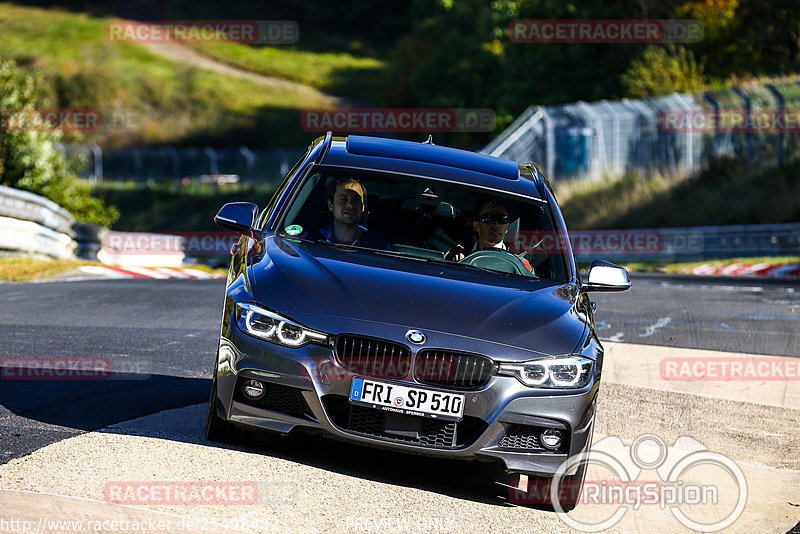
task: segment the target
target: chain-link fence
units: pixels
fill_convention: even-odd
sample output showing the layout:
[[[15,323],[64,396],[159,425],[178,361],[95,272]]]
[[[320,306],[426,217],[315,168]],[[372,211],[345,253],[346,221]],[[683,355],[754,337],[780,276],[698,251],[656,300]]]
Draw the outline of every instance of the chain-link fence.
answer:
[[[694,173],[712,158],[729,155],[740,157],[755,167],[779,164],[800,151],[800,82],[785,81],[762,85],[755,84],[699,94],[674,94],[664,97],[614,101],[580,102],[556,106],[531,106],[481,152],[522,162],[533,162],[542,166],[550,180],[573,180],[596,179],[604,175],[617,177],[629,172],[669,175]]]
[[[287,149],[253,150],[243,146],[237,149],[191,148],[179,148],[169,147],[141,149],[137,148],[103,149],[97,145],[61,145],[60,147],[70,159],[75,160],[82,170],[81,175],[94,181],[111,180],[160,181],[178,181],[206,176],[213,178],[234,177],[240,182],[278,183],[287,174],[290,167],[303,153],[303,149]]]

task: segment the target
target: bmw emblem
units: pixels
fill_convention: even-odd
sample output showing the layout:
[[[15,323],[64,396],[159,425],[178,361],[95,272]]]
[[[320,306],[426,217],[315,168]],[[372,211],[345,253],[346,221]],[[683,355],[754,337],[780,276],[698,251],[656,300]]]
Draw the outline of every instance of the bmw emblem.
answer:
[[[417,330],[410,330],[406,333],[406,337],[411,343],[420,345],[425,343],[426,339],[425,334]]]

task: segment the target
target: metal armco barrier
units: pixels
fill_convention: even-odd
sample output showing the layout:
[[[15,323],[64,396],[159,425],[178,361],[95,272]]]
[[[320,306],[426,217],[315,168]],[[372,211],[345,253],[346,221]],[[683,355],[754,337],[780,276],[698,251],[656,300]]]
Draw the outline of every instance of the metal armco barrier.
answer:
[[[77,247],[73,225],[76,221],[72,215],[54,202],[32,193],[3,186],[0,186],[0,250],[60,258],[70,258]]]
[[[167,236],[156,234],[110,232],[103,227],[76,221],[71,214],[50,200],[26,191],[0,186],[0,250],[61,258],[78,257],[97,260],[99,251],[103,262],[156,265],[180,265],[187,255],[225,254],[230,244],[223,240],[225,246],[218,250],[220,241],[219,232],[194,233],[182,236]],[[616,262],[654,261],[659,262],[696,261],[742,257],[777,256],[800,256],[800,223],[784,224],[720,226],[650,229],[583,231],[570,232],[569,240],[577,261],[583,263],[597,258]],[[121,251],[105,245],[105,239],[112,235],[146,237],[151,244],[159,244],[167,237],[183,242],[180,248],[160,250],[156,255],[153,250]],[[205,240],[211,240],[212,250],[205,250]],[[194,240],[201,245],[193,247]]]
[[[103,237],[109,230],[104,227],[94,224],[77,221],[73,226],[77,243],[77,248],[74,255],[83,259],[98,260],[98,253],[102,248],[102,241]]]
[[[602,231],[570,232],[570,240],[577,261],[582,263],[597,259],[619,262],[655,261],[660,262],[695,261],[741,257],[780,256],[800,256],[800,223],[784,224],[719,226]],[[629,236],[645,237],[639,244]]]

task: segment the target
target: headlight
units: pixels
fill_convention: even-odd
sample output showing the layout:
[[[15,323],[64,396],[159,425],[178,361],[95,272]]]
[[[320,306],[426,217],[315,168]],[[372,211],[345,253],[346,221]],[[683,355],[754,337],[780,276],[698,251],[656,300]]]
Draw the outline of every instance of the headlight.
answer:
[[[513,363],[500,363],[497,374],[509,376],[515,376],[524,384],[531,387],[573,389],[581,388],[587,385],[591,379],[593,361],[580,355],[570,355],[545,358],[525,362]]]
[[[235,310],[237,325],[243,331],[255,337],[291,348],[297,348],[312,343],[330,347],[330,339],[328,335],[305,327],[273,312],[250,303],[237,303]]]

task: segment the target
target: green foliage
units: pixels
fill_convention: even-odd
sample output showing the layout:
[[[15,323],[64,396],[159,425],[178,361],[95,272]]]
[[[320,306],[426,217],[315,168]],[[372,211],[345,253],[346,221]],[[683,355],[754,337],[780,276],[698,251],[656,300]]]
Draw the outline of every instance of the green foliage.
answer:
[[[375,103],[379,102],[385,79],[385,67],[382,61],[372,57],[360,57],[350,53],[334,52],[312,52],[289,46],[262,46],[256,47],[230,42],[213,44],[203,43],[190,45],[196,52],[228,64],[263,75],[285,79],[308,85],[338,96],[354,98]]]
[[[702,23],[704,30],[704,35],[706,39],[718,40],[737,25],[737,10],[740,5],[740,0],[704,0],[688,2],[678,7],[675,12],[676,17],[683,19],[693,19]]]
[[[551,0],[462,0],[455,2],[441,0],[432,6],[397,43],[389,59],[391,85],[387,98],[390,104],[412,106],[488,107],[494,109],[498,117],[516,116],[529,105],[551,105],[579,100],[615,99],[625,96],[646,96],[703,90],[709,78],[723,80],[755,74],[783,73],[800,68],[800,2],[786,2],[765,7],[762,0],[700,0],[689,2],[666,0],[657,2],[625,3],[596,0],[574,3]],[[646,46],[639,44],[590,43],[546,44],[514,42],[509,34],[509,22],[519,19],[672,19],[676,18],[697,19],[704,24],[705,36],[701,42],[679,46]]]
[[[557,191],[569,229],[597,228],[602,229],[675,227],[714,225],[785,223],[800,221],[800,159],[779,166],[752,168],[739,159],[723,158],[711,162],[708,168],[693,176],[682,179],[651,178],[633,174],[628,175],[619,180],[573,187],[571,191]]]
[[[97,185],[93,193],[106,201],[119,206],[121,216],[114,228],[125,231],[153,231],[157,232],[174,231],[221,231],[213,222],[213,217],[224,203],[251,199],[262,207],[266,205],[274,193],[275,187],[271,185],[251,184],[221,188],[207,184],[194,184],[183,187],[176,187],[166,183],[149,186],[130,182],[126,183],[105,182]]]
[[[633,98],[641,98],[651,96],[660,96],[670,94],[674,92],[685,93],[692,93],[702,91],[706,84],[703,72],[704,66],[702,62],[698,63],[691,51],[684,47],[671,44],[664,47],[660,46],[648,46],[640,59],[634,60],[630,66],[621,76],[621,80],[626,89],[626,96]]]
[[[22,70],[36,70],[46,83],[42,88],[54,105],[63,108],[98,109],[103,115],[103,126],[98,132],[84,132],[84,142],[96,142],[105,148],[134,145],[179,144],[237,147],[245,144],[253,148],[281,146],[304,147],[313,136],[300,129],[300,113],[303,108],[331,108],[331,99],[316,90],[301,91],[278,82],[273,85],[233,77],[162,57],[138,44],[106,41],[105,26],[110,19],[63,11],[0,3],[0,57],[15,59]],[[65,132],[64,143],[74,143],[78,139]],[[283,64],[289,62],[282,54]]]
[[[693,18],[701,21],[705,28],[705,38],[691,47],[696,56],[705,59],[708,76],[721,79],[742,78],[752,75],[773,75],[800,70],[800,2],[795,1],[766,3],[762,0],[705,0],[686,3],[676,9],[676,18]]]
[[[387,94],[388,104],[402,106],[438,106],[492,108],[498,118],[498,131],[529,105],[555,104],[578,100],[593,100],[623,96],[618,74],[625,70],[641,49],[639,45],[578,43],[552,44],[516,42],[508,35],[511,21],[522,19],[618,19],[644,18],[635,6],[591,0],[579,6],[554,0],[462,0],[457,2],[440,2],[434,12],[416,22],[410,31],[397,42],[389,61],[389,74],[392,84]],[[668,12],[653,10],[649,15],[654,17]]]
[[[118,218],[119,212],[112,206],[105,206],[101,200],[91,195],[90,187],[71,172],[64,156],[55,146],[61,139],[60,131],[44,128],[14,128],[15,111],[31,110],[48,107],[41,97],[40,82],[34,76],[23,74],[12,61],[0,60],[0,108],[3,114],[4,125],[0,130],[0,184],[29,191],[43,196],[62,206],[73,214],[77,219],[108,226]]]
[[[535,0],[355,0],[343,4],[324,0],[285,0],[277,4],[263,0],[229,0],[223,4],[187,0],[170,0],[158,4],[129,0],[116,1],[58,0],[50,3],[104,17],[0,3],[0,55],[16,58],[24,68],[35,65],[52,84],[51,97],[60,107],[93,107],[107,112],[134,113],[137,122],[128,128],[106,129],[86,137],[106,147],[135,144],[303,146],[314,136],[300,130],[300,110],[335,106],[320,90],[379,106],[491,108],[498,118],[496,133],[528,106],[698,90],[709,80],[718,87],[732,80],[800,70],[800,2],[773,2],[766,8],[762,0],[666,0],[634,2]],[[263,85],[167,60],[134,43],[106,43],[103,30],[109,16],[136,16],[141,19],[252,19],[257,13],[269,13],[269,19],[295,20],[302,30],[297,45],[265,47],[230,43],[194,45],[196,51],[240,68],[309,85],[309,92],[279,84]],[[508,24],[517,19],[676,19],[697,19],[704,24],[705,36],[701,42],[671,47],[608,43],[538,44],[512,41]],[[473,147],[486,143],[492,134],[439,134],[437,142]]]

